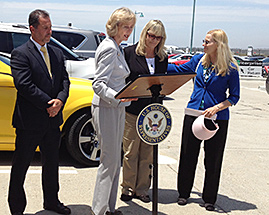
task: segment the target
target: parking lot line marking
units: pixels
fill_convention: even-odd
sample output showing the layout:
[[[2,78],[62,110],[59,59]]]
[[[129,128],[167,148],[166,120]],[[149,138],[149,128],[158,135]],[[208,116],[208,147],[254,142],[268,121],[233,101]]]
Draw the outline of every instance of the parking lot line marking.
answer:
[[[59,174],[77,174],[79,173],[75,170],[59,170]],[[42,170],[28,170],[27,173],[32,174],[41,174],[42,172]],[[0,170],[0,174],[10,174],[10,171],[12,170]]]
[[[242,86],[241,88],[242,88],[254,91],[263,91],[263,89],[259,88],[254,88],[246,87]]]
[[[162,155],[159,155],[158,163],[161,164],[173,164],[177,163],[177,160],[174,159],[170,157]]]

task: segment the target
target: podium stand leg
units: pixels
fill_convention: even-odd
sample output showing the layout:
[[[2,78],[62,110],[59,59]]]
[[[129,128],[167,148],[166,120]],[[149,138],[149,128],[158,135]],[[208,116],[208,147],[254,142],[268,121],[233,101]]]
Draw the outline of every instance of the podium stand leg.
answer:
[[[157,215],[158,213],[158,145],[154,145],[153,148],[153,196],[152,213],[153,215]]]

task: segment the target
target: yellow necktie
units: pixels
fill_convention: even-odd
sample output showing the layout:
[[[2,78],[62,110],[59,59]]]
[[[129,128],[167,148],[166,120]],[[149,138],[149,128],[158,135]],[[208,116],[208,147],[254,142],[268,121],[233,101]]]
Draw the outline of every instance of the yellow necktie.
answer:
[[[43,52],[44,57],[46,65],[48,69],[50,76],[51,77],[52,77],[50,63],[49,57],[47,51],[47,50],[43,45],[40,50],[42,52]]]

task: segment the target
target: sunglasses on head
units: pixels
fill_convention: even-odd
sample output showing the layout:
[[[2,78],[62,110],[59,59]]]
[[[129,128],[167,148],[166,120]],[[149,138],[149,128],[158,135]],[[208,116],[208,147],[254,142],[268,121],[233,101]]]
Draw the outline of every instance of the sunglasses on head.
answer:
[[[160,40],[164,37],[160,36],[156,36],[147,32],[147,35],[152,39]]]

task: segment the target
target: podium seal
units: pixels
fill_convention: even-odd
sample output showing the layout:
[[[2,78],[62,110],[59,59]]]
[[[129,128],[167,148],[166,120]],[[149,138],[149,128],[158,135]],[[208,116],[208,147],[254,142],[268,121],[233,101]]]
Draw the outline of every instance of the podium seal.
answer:
[[[148,144],[153,145],[155,145],[161,142],[167,137],[171,130],[171,125],[172,121],[171,119],[171,115],[167,109],[167,108],[160,104],[156,103],[149,105],[142,110],[139,115],[136,122],[136,126],[137,132],[139,136],[142,140]]]

